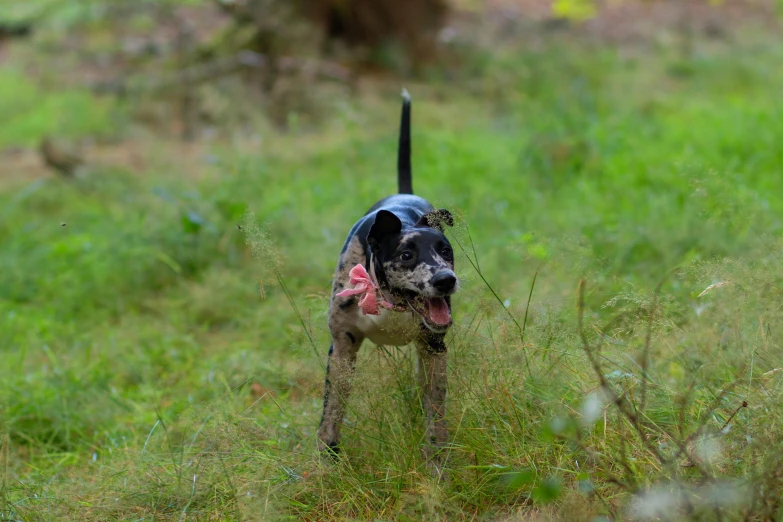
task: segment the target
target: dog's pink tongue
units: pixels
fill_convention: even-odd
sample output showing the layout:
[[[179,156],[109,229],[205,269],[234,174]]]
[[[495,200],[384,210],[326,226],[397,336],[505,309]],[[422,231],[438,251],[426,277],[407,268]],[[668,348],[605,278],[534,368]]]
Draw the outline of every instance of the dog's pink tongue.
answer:
[[[451,314],[445,299],[439,298],[427,299],[430,319],[437,325],[448,325],[451,321]]]

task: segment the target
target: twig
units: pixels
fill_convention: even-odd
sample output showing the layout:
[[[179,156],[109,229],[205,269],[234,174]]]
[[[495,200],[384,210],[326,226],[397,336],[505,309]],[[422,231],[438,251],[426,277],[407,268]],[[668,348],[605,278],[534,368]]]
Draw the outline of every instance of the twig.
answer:
[[[737,407],[737,408],[726,421],[720,431],[722,431],[726,429],[726,428],[740,410],[740,409],[749,407],[747,401],[743,401],[740,406]]]
[[[740,382],[740,378],[736,378],[733,382],[729,383],[713,400],[713,403],[704,415],[702,420],[696,430],[684,440],[687,444],[699,437],[703,432],[709,420],[720,405],[722,401],[731,390]]]
[[[624,394],[618,394],[604,376],[598,359],[586,336],[584,326],[584,293],[587,282],[582,278],[579,283],[577,304],[578,308],[578,324],[579,334],[583,344],[583,348],[599,380],[601,386],[620,411],[632,425],[644,446],[657,458],[662,465],[668,465],[669,461],[660,451],[646,436],[647,431],[639,416],[639,412]]]

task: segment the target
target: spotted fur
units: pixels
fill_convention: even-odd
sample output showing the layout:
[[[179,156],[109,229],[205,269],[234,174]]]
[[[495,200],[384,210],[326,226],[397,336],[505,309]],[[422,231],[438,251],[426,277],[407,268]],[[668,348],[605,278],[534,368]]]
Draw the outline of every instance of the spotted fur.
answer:
[[[392,256],[388,256],[389,260],[383,261],[383,267],[388,283],[391,288],[411,291],[427,297],[437,297],[443,293],[439,291],[432,285],[432,277],[439,273],[449,273],[454,276],[453,253],[443,256],[445,248],[451,253],[451,245],[441,231],[431,229],[411,232],[403,235],[399,238],[399,246]],[[403,262],[400,255],[407,250],[414,256],[412,262]]]
[[[400,194],[385,198],[376,203],[351,229],[339,257],[334,277],[329,312],[329,326],[332,342],[329,352],[325,382],[323,415],[317,434],[320,448],[336,455],[339,450],[340,430],[349,393],[358,350],[365,339],[381,345],[403,345],[416,341],[420,363],[420,381],[426,418],[426,454],[436,462],[439,458],[439,450],[448,442],[445,417],[447,348],[445,342],[446,333],[451,324],[451,296],[458,286],[451,244],[444,233],[444,227],[454,225],[451,215],[446,209],[435,209],[425,200],[412,194],[409,149],[409,137],[410,103],[407,97],[403,103],[398,178]],[[379,315],[363,315],[355,296],[341,297],[335,295],[350,287],[349,272],[358,263],[377,275],[377,281],[386,299],[402,311],[382,309]]]

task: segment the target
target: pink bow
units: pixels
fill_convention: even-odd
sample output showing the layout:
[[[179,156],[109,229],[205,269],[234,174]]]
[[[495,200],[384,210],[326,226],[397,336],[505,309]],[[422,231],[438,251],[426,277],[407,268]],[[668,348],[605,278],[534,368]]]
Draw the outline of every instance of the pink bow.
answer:
[[[364,315],[380,315],[379,306],[389,309],[393,309],[393,305],[385,299],[378,286],[371,278],[362,264],[358,264],[351,269],[349,274],[350,278],[350,282],[355,288],[345,290],[335,295],[341,297],[363,294],[358,304]]]

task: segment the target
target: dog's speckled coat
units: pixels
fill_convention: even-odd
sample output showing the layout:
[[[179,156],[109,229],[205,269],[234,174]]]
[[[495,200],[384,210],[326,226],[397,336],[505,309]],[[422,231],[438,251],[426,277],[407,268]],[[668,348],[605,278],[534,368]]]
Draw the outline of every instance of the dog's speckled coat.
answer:
[[[450,297],[457,287],[452,247],[443,232],[443,225],[453,225],[451,214],[445,209],[436,210],[425,200],[412,194],[410,158],[410,98],[404,93],[398,157],[399,194],[385,198],[375,204],[352,228],[340,254],[333,282],[329,314],[329,326],[332,342],[329,352],[325,383],[323,416],[317,433],[320,449],[336,453],[339,449],[340,430],[350,389],[357,353],[365,338],[377,344],[399,346],[416,341],[420,362],[420,377],[426,420],[426,454],[435,461],[439,459],[438,450],[446,444],[448,435],[445,420],[447,351],[444,339],[451,324]],[[381,309],[380,315],[363,315],[356,296],[340,297],[335,295],[349,287],[349,270],[360,263],[377,276],[377,282],[389,301],[405,311]]]

